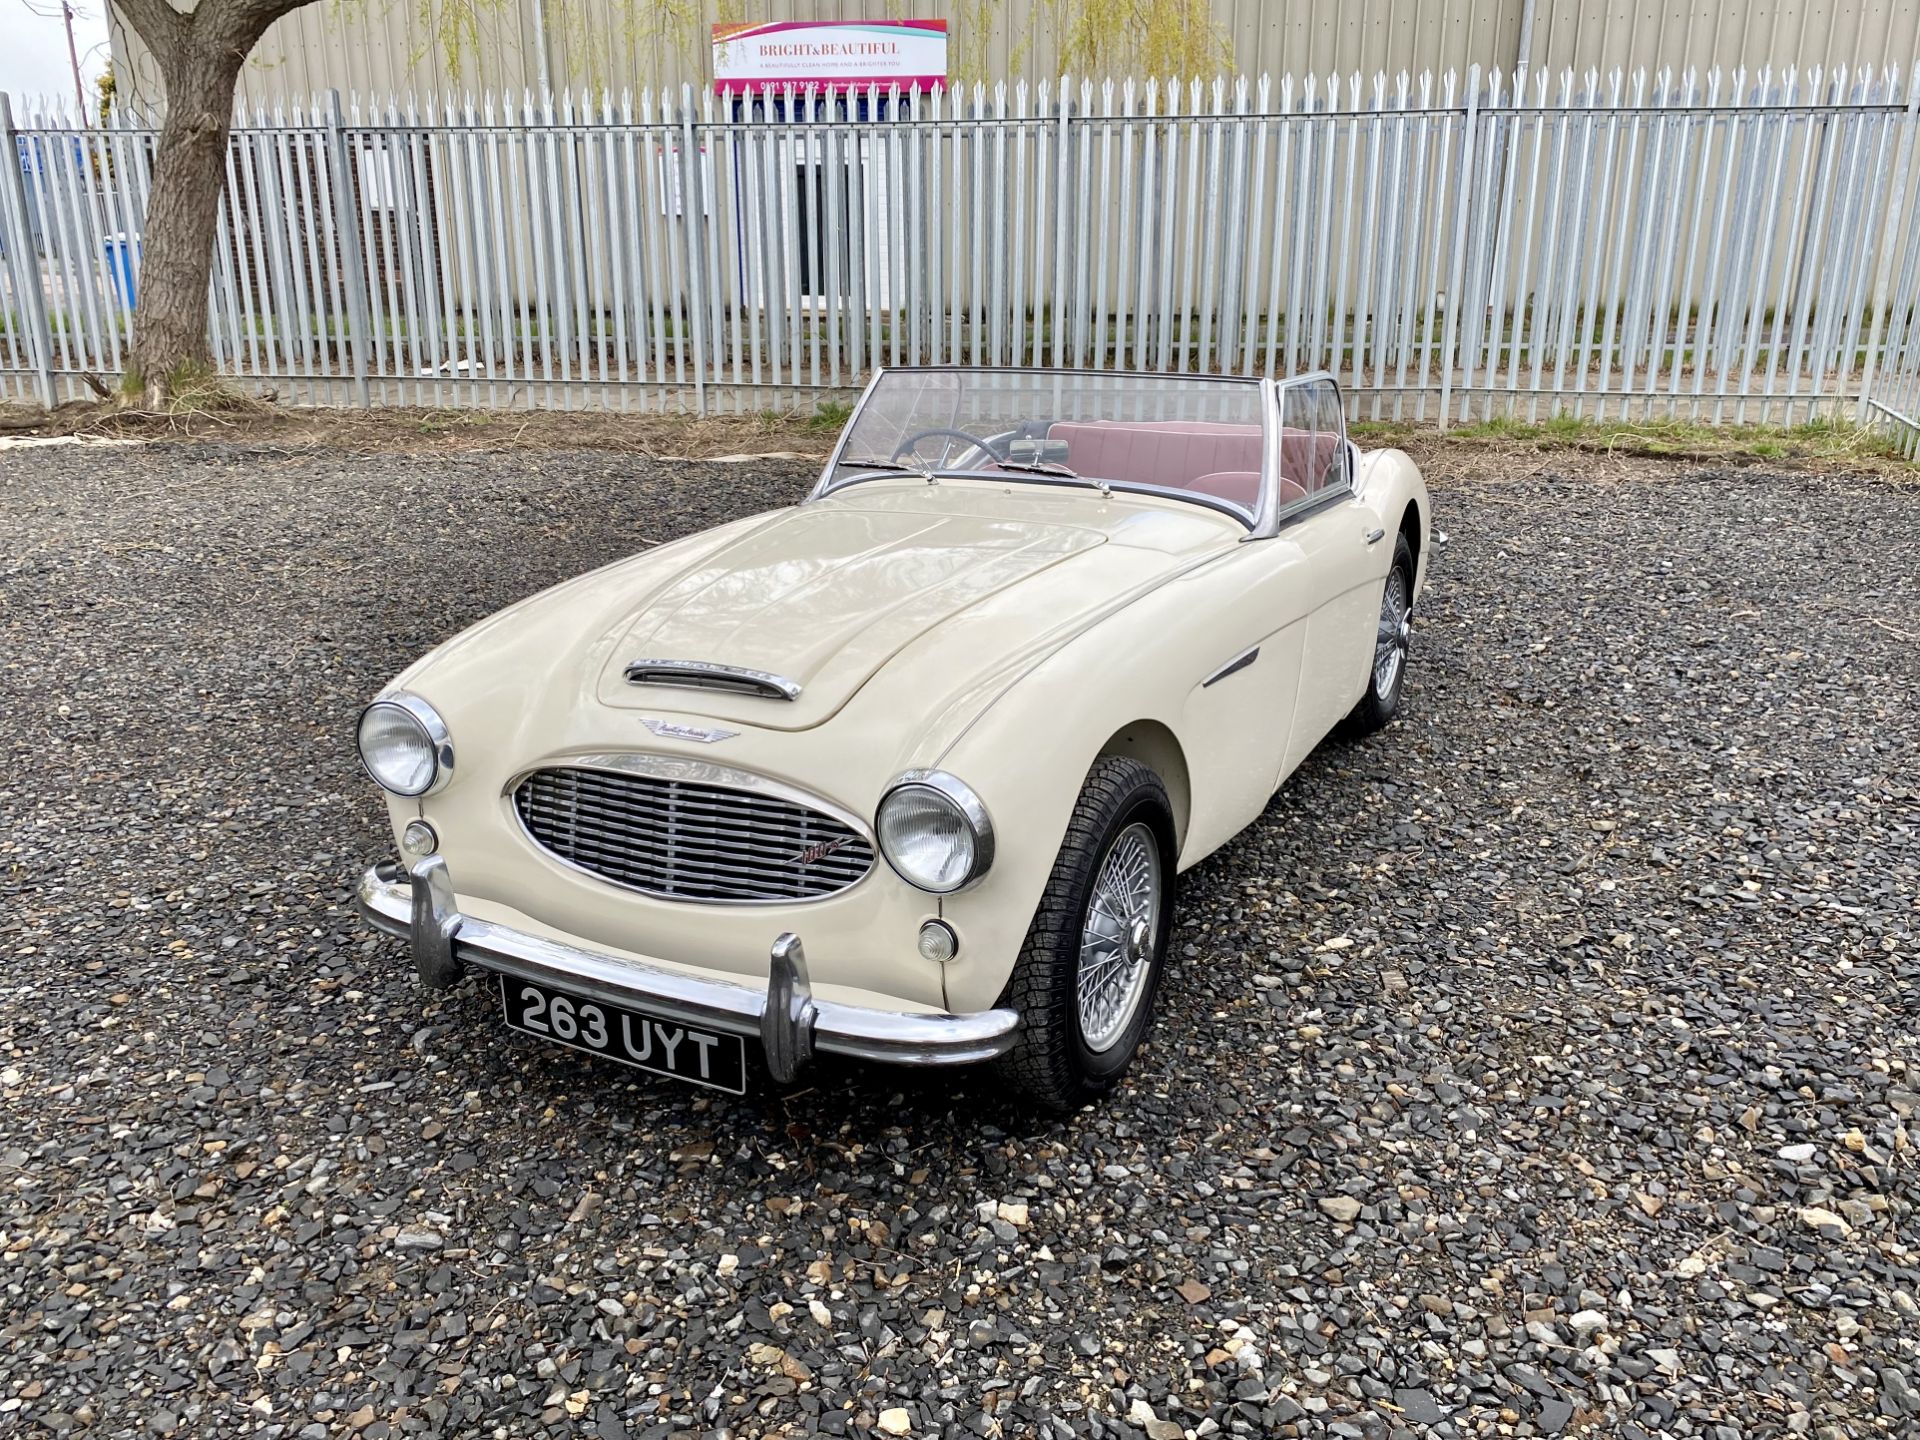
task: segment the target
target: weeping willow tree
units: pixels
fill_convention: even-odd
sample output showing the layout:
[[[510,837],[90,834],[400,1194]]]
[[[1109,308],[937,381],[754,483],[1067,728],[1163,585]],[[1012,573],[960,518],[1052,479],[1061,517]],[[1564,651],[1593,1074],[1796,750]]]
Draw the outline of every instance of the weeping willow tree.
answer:
[[[1007,0],[949,0],[949,72],[956,85],[1018,78],[1051,39],[1054,71],[1083,75],[1206,77],[1233,68],[1233,50],[1227,31],[1214,18],[1211,0],[1027,0],[1016,7]],[[585,87],[601,91],[629,83],[658,84],[670,74],[697,75],[704,71],[711,24],[748,20],[747,0],[543,0],[546,40],[555,47],[553,88]],[[413,0],[453,76],[463,76],[487,29],[482,19],[528,0]],[[921,12],[910,0],[887,0],[882,8],[896,17]],[[336,0],[341,12],[350,13],[380,0]],[[996,56],[995,37],[1004,36],[1005,48]],[[631,71],[619,63],[630,56]]]
[[[1018,78],[1034,55],[1052,52],[1051,72],[1096,77],[1209,77],[1233,69],[1233,48],[1227,31],[1214,17],[1211,0],[1029,0],[1019,6],[1019,20],[1007,0],[949,0],[949,71],[956,85]],[[914,7],[897,0],[889,9],[903,15]],[[1005,52],[995,58],[995,35],[1004,38]]]
[[[991,39],[996,24],[1004,23],[1002,0],[951,0],[949,20],[948,70],[950,80],[957,86],[1015,78],[1023,67],[1032,39],[1032,22],[1030,17],[1026,34],[1020,37],[1008,36],[1009,52],[1001,74],[990,73]],[[908,8],[895,5],[896,12]]]
[[[354,43],[367,43],[352,27],[373,20],[399,3],[416,14],[424,44],[409,55],[407,68],[417,73],[430,61],[456,84],[533,89],[550,61],[552,90],[608,92],[623,86],[657,84],[668,74],[699,74],[710,44],[710,22],[740,21],[747,0],[393,0],[391,0],[335,0],[328,10]],[[522,51],[528,37],[548,52],[536,62]],[[536,15],[544,27],[544,35],[533,25]]]
[[[462,76],[465,57],[477,53],[481,44],[481,15],[483,11],[498,11],[504,8],[504,0],[449,0],[449,3],[424,3],[418,6],[423,30],[429,34],[446,59],[450,75]],[[344,20],[366,10],[366,0],[338,0],[337,12]]]
[[[1215,20],[1210,0],[1042,0],[1056,34],[1060,70],[1080,75],[1204,77],[1230,70],[1234,62],[1228,32]]]

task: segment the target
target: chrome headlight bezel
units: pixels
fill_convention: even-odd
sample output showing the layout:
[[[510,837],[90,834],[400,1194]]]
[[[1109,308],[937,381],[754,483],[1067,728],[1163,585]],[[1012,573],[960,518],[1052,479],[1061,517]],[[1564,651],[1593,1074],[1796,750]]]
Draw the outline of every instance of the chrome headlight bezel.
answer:
[[[989,813],[977,793],[957,777],[938,770],[910,770],[896,777],[885,789],[875,812],[874,833],[877,847],[895,873],[908,884],[926,893],[941,895],[958,893],[978,883],[990,870],[994,856],[994,832]],[[895,847],[889,843],[888,805],[911,795],[913,799],[931,800],[951,812],[971,838],[971,857],[957,880],[941,884],[936,877],[918,876],[895,855]]]
[[[454,749],[447,723],[426,700],[409,692],[394,692],[379,697],[363,709],[356,725],[356,749],[363,768],[378,786],[387,793],[403,799],[418,799],[433,794],[445,786],[452,777],[454,769]],[[408,789],[391,783],[381,775],[369,758],[365,735],[368,720],[383,711],[396,712],[414,729],[427,752],[432,768],[427,782],[423,787]]]

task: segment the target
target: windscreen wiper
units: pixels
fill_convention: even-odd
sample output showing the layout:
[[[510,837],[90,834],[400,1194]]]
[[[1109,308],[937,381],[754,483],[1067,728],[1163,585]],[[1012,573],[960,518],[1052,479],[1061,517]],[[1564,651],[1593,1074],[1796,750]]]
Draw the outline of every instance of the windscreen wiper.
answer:
[[[1107,480],[1096,477],[1083,477],[1067,466],[1049,461],[1016,461],[1010,460],[995,460],[995,468],[1002,470],[1015,471],[1078,481],[1098,488],[1104,496],[1112,494]]]
[[[843,466],[865,469],[886,471],[909,474],[924,478],[929,478],[929,472],[923,467],[908,464],[895,460],[883,460],[875,458],[843,458],[836,462],[836,467]]]
[[[930,486],[937,484],[936,474],[928,467],[909,464],[896,460],[883,460],[874,458],[858,459],[843,459],[835,464],[836,471],[842,467],[849,467],[857,470],[907,474],[922,480]]]

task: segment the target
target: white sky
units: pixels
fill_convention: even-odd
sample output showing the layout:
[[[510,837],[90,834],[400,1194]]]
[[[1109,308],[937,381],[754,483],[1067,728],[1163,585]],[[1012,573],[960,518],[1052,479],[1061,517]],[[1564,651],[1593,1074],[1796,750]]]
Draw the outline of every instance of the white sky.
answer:
[[[22,96],[58,95],[71,103],[73,86],[64,26],[59,13],[59,0],[0,0],[0,89],[14,97],[17,113]],[[106,66],[108,58],[105,0],[70,0],[75,13],[74,35],[90,107],[93,103],[92,81]]]

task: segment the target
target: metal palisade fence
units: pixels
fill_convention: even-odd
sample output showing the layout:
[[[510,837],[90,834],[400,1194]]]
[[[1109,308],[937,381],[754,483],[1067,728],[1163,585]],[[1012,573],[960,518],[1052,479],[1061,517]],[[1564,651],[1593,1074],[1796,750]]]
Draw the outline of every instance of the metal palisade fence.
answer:
[[[1919,90],[1903,75],[1814,70],[1756,74],[1467,76],[1008,86],[912,96],[893,91],[407,99],[252,114],[234,130],[211,287],[213,355],[224,372],[292,402],[757,410],[851,390],[876,364],[979,363],[1185,372],[1333,370],[1356,417],[1422,420],[1680,417],[1788,423],[1841,414],[1913,430],[1920,399],[1920,233],[1911,181]],[[124,367],[155,143],[151,117],[122,116],[103,128],[51,107],[0,108],[0,137],[17,160],[0,180],[0,396],[55,402]]]

